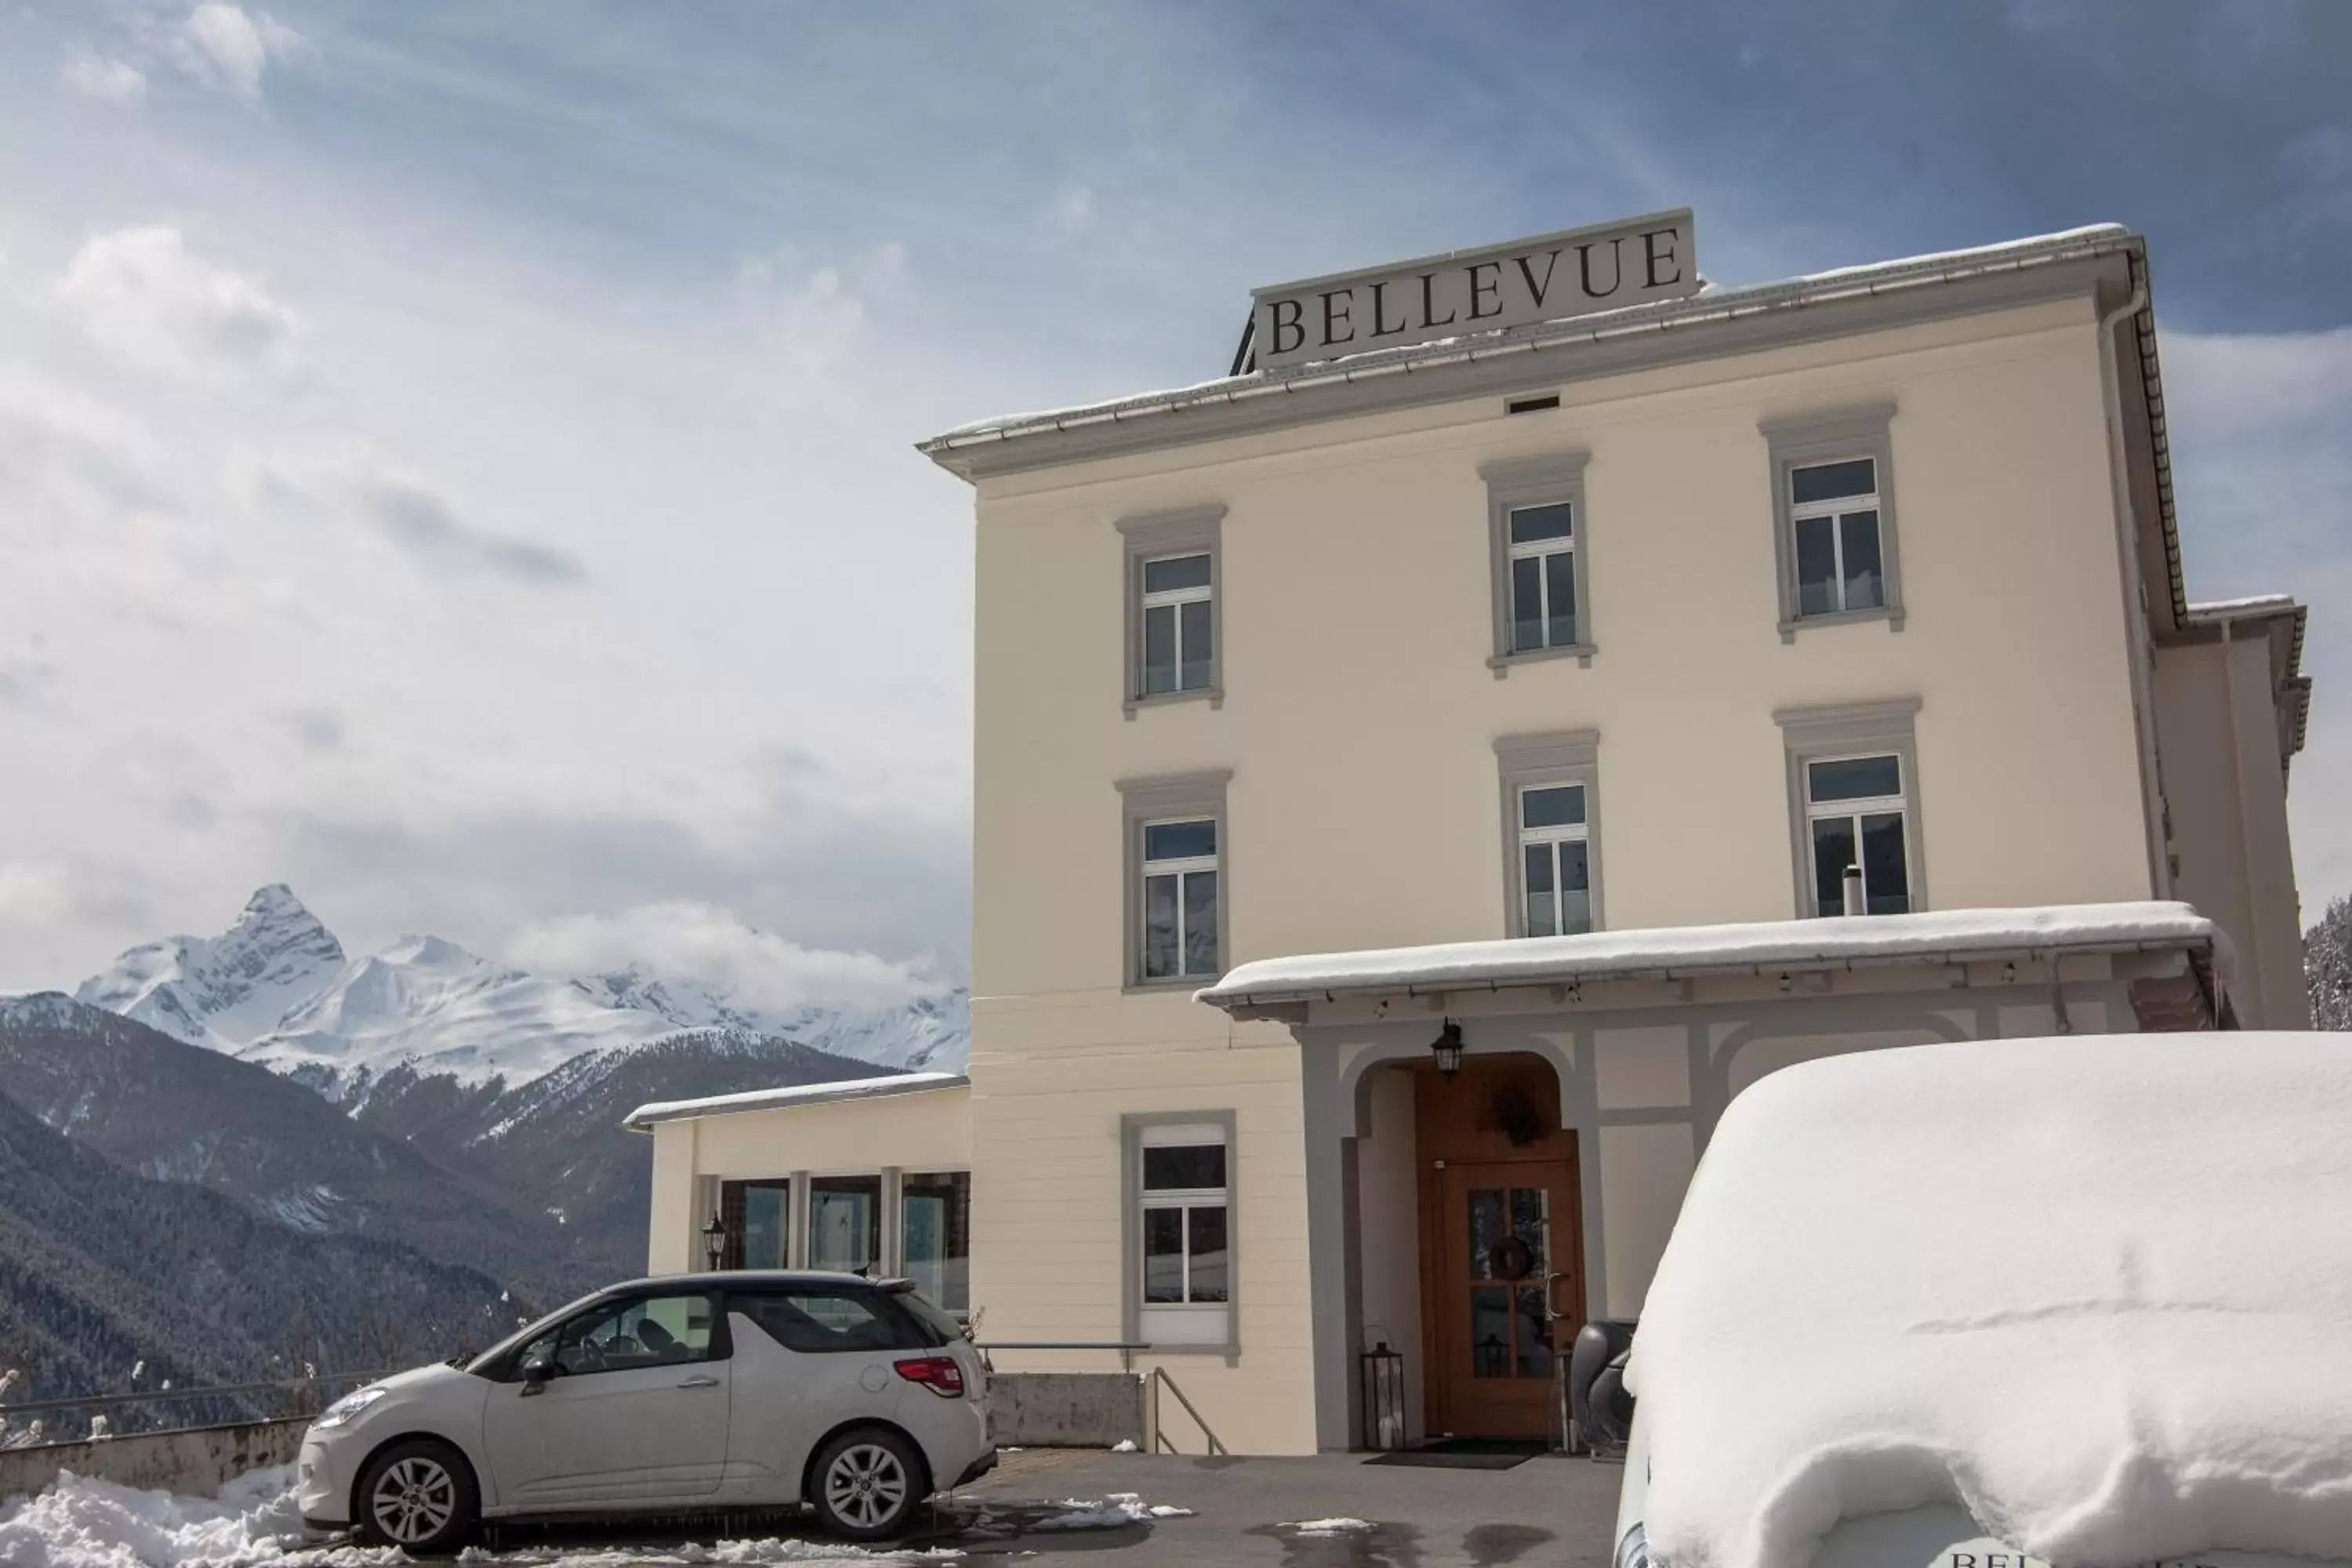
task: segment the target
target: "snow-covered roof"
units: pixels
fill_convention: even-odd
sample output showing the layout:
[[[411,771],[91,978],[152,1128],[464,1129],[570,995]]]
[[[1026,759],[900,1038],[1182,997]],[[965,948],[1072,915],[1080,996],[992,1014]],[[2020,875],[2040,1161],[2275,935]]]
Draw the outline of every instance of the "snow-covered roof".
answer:
[[[2253,1032],[1990,1040],[1863,1052],[1772,1072],[1732,1100],[1712,1136],[1642,1308],[1632,1371],[1650,1464],[1643,1524],[1654,1560],[1695,1568],[1800,1568],[1840,1517],[1955,1505],[2004,1546],[2052,1563],[2195,1562],[2223,1549],[2344,1561],[2352,1533],[2352,1141],[2343,1137],[2343,1107],[2352,1101],[2352,1037]]]
[[[940,1072],[914,1072],[745,1091],[698,1099],[644,1104],[629,1114],[625,1124],[633,1130],[646,1131],[657,1122],[739,1112],[796,1108],[849,1100],[874,1099],[967,1088],[971,1079],[964,1074]]]
[[[1940,283],[2111,252],[2140,242],[2122,225],[2104,224],[1983,246],[1833,269],[1757,285],[1707,289],[1696,295],[1488,332],[1472,333],[1059,408],[997,416],[968,423],[919,444],[919,449],[935,458],[971,446],[1036,437],[1211,405],[1237,403],[1450,363],[1493,358],[1560,345],[1736,319],[1902,288]]]
[[[1240,964],[1195,998],[1226,1009],[1321,999],[1342,994],[1412,994],[1633,979],[1675,979],[1708,973],[1771,973],[1908,963],[1947,963],[2046,953],[2182,950],[2207,954],[2225,976],[2231,957],[2227,939],[2216,925],[2185,903],[2148,901],[1849,917],[1593,932],[1569,936],[1510,939],[1269,959]]]

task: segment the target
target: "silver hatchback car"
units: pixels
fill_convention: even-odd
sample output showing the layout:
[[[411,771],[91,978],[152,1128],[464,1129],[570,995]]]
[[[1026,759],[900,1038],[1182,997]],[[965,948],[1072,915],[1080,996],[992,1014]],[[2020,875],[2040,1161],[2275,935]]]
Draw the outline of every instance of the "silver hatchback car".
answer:
[[[901,1532],[928,1495],[972,1480],[992,1468],[984,1363],[955,1321],[901,1281],[824,1273],[736,1272],[641,1279],[604,1289],[536,1322],[480,1355],[400,1373],[341,1398],[310,1427],[299,1455],[297,1498],[307,1526],[353,1531],[423,1556],[454,1552],[488,1519],[702,1511],[808,1504],[829,1531],[865,1542]]]

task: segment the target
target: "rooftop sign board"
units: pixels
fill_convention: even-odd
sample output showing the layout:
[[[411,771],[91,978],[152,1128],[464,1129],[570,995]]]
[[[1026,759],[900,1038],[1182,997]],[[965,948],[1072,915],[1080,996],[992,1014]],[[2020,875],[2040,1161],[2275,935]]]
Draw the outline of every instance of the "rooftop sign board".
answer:
[[[1694,294],[1698,289],[1693,214],[1685,209],[1254,290],[1254,342],[1258,368],[1270,370],[1376,350],[1566,318]]]

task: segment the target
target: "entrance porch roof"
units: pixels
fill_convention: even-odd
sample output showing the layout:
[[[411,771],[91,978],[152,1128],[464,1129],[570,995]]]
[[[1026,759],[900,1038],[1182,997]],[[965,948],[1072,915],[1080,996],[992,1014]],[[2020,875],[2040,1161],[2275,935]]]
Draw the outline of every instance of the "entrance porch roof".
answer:
[[[1791,973],[1903,965],[1923,966],[2038,959],[2055,955],[2176,952],[2186,955],[2225,990],[2233,956],[2225,933],[2185,902],[2145,901],[1818,919],[1595,932],[1567,936],[1499,940],[1266,959],[1241,964],[1194,997],[1239,1016],[1269,1007],[1337,999],[1571,984],[1616,980],[1677,980],[1705,975]]]

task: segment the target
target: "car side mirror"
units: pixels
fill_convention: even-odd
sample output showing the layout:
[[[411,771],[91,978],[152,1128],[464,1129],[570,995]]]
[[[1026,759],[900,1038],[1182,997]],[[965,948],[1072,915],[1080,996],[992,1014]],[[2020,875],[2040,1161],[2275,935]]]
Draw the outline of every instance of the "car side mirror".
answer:
[[[550,1380],[558,1374],[561,1369],[551,1358],[542,1354],[533,1356],[524,1362],[520,1369],[522,1385],[521,1396],[530,1396],[541,1393]]]

